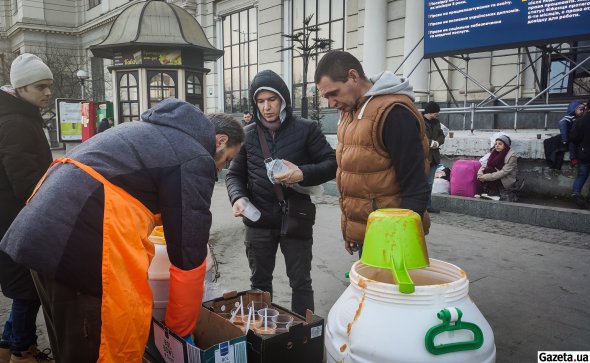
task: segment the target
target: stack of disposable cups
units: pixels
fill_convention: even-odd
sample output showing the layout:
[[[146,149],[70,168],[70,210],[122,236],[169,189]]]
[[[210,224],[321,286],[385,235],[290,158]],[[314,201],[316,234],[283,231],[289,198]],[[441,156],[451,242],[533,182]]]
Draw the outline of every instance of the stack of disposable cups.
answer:
[[[244,198],[245,200],[245,207],[242,213],[243,216],[254,222],[258,221],[260,219],[261,215],[260,211],[250,202],[248,198]]]

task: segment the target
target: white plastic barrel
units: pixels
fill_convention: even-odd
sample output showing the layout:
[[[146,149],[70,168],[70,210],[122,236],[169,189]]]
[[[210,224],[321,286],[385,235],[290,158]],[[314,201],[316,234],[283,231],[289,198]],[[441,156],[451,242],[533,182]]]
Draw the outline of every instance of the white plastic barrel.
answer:
[[[152,316],[161,321],[164,320],[169,297],[169,285],[170,273],[169,271],[171,263],[168,256],[166,242],[164,237],[159,236],[152,234],[148,237],[155,247],[155,253],[148,270],[148,281],[152,290],[153,300],[153,307]],[[213,262],[210,251],[209,246],[207,246],[206,271],[205,281],[213,281],[214,277]]]
[[[327,318],[325,340],[327,362],[388,363],[442,362],[455,363],[495,363],[496,351],[492,329],[472,300],[468,296],[469,281],[464,271],[454,265],[440,260],[430,259],[430,267],[409,271],[415,285],[415,292],[410,294],[400,293],[393,280],[391,271],[367,266],[359,261],[354,264],[350,272],[350,284],[331,309]],[[478,345],[476,337],[480,332],[483,342]],[[450,317],[446,323],[439,316]],[[468,327],[472,330],[461,329],[452,330],[460,327]],[[428,340],[433,353],[427,350]],[[462,347],[456,352],[453,346]],[[438,314],[446,309],[448,313]]]

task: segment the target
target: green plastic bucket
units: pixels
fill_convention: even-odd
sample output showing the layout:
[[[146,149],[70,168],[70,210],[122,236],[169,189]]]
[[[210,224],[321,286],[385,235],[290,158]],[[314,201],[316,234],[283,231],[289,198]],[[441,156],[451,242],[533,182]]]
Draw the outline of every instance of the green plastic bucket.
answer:
[[[408,272],[409,269],[417,269],[426,267],[430,264],[423,230],[421,217],[415,212],[405,209],[379,209],[369,215],[363,248],[361,262],[372,267],[383,268],[392,270],[394,280],[398,284],[400,293],[411,293],[415,291],[414,284]]]

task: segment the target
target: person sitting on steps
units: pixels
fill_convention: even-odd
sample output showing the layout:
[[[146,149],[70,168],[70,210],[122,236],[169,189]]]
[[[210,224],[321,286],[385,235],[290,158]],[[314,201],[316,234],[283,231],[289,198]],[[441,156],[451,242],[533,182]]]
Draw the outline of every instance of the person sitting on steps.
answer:
[[[477,174],[478,181],[480,182],[481,197],[497,200],[503,200],[516,201],[516,195],[511,196],[510,191],[514,189],[517,181],[517,157],[511,148],[511,138],[507,135],[503,134],[498,136],[493,147],[490,151],[490,155],[486,162],[483,163]]]

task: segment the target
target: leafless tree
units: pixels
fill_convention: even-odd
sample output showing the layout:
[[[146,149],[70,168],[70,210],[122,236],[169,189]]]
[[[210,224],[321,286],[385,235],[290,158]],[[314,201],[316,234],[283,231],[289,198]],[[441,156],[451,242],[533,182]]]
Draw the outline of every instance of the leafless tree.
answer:
[[[301,104],[301,115],[304,119],[308,117],[307,81],[309,61],[315,57],[320,53],[330,50],[333,40],[325,38],[318,38],[317,35],[321,28],[317,25],[310,25],[315,14],[311,14],[303,20],[303,29],[293,34],[282,34],[286,38],[291,42],[290,46],[281,49],[278,51],[284,51],[291,50],[297,52],[302,56],[303,66],[303,84]]]
[[[0,53],[0,86],[6,85],[10,85],[10,67],[12,62],[16,56],[11,52],[4,51]]]

